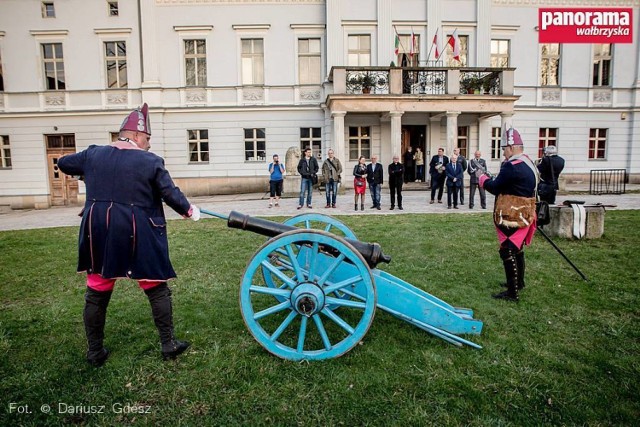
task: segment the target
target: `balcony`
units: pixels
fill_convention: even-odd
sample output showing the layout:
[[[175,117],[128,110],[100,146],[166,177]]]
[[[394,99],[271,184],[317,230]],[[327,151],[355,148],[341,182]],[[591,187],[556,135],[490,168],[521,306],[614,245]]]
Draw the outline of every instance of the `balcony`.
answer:
[[[333,94],[411,95],[459,95],[463,94],[486,95],[501,95],[512,96],[514,92],[513,78],[514,68],[462,68],[424,67],[403,68],[395,67],[333,67],[328,80],[333,82]]]
[[[333,67],[328,79],[333,83],[333,89],[327,97],[327,105],[331,111],[362,112],[409,111],[434,113],[448,111],[472,112],[488,115],[511,111],[518,96],[514,95],[514,68],[470,68],[418,67],[405,68],[397,67]]]

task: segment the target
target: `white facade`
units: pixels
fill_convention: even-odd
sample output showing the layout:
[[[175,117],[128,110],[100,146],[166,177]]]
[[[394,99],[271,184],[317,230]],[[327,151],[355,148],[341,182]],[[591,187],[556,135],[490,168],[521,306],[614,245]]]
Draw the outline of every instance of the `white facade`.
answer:
[[[522,133],[528,154],[538,158],[539,129],[555,129],[559,152],[567,161],[565,176],[583,180],[592,169],[625,169],[634,178],[640,175],[640,52],[636,33],[633,44],[613,44],[609,85],[593,86],[594,44],[561,44],[559,85],[541,85],[541,51],[536,31],[538,7],[556,6],[557,1],[475,0],[279,0],[117,0],[117,15],[111,15],[108,0],[4,0],[0,2],[0,62],[2,81],[0,96],[0,134],[9,153],[10,166],[0,164],[0,203],[14,207],[42,207],[74,200],[73,189],[58,197],[60,175],[55,173],[55,157],[66,150],[80,151],[92,144],[108,144],[128,111],[146,101],[151,108],[152,150],[165,158],[166,165],[179,186],[189,195],[265,190],[269,160],[274,152],[283,156],[289,147],[301,145],[301,129],[320,129],[322,152],[333,146],[349,172],[356,161],[350,158],[350,128],[368,127],[370,153],[379,154],[384,164],[414,140],[425,149],[427,160],[440,145],[449,149],[458,144],[460,127],[466,128],[469,154],[478,149],[490,160],[492,128],[511,123]],[[419,41],[416,57],[424,66],[436,29],[443,46],[446,35],[455,31],[468,40],[467,66],[479,71],[491,65],[491,40],[508,40],[508,69],[499,72],[501,90],[491,95],[460,95],[458,79],[466,72],[447,68],[445,94],[402,93],[406,78],[402,68],[389,68],[391,61],[399,61],[394,52],[394,33],[406,37],[413,31]],[[126,44],[126,87],[109,88],[105,42]],[[62,45],[64,74],[64,88],[50,88],[46,79],[45,64],[43,45]],[[381,72],[386,78],[386,87],[366,96],[350,87],[348,79],[353,70]],[[197,84],[189,83],[187,59],[188,40],[202,40],[207,71],[196,75]],[[245,152],[245,129],[264,129],[264,159],[248,158]],[[207,130],[208,161],[191,161],[189,130]],[[639,1],[587,1],[563,2],[563,6],[589,7],[600,6],[633,7],[634,30],[638,28]],[[607,129],[604,159],[589,159],[589,129]],[[354,36],[365,36],[370,45],[360,50],[360,59],[369,57],[368,68],[350,69]],[[304,40],[319,42],[320,50],[309,59],[299,49]],[[55,148],[56,135],[73,135],[74,146]],[[56,17],[43,17],[43,3],[53,3]],[[318,70],[318,79],[310,84],[300,80],[316,75],[306,66]],[[500,159],[491,160],[490,169],[497,171]],[[249,54],[247,40],[258,40]]]

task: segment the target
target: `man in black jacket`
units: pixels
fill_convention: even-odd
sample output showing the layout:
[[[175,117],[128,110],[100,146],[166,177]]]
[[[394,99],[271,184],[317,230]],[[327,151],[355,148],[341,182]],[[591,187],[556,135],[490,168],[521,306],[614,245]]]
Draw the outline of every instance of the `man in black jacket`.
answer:
[[[394,210],[395,204],[396,195],[397,193],[398,206],[399,210],[403,210],[402,203],[402,191],[404,170],[404,166],[399,161],[399,156],[393,156],[393,162],[388,166],[391,206],[390,210]]]
[[[404,182],[413,182],[415,179],[414,173],[415,169],[414,162],[414,154],[410,145],[409,145],[406,151],[403,156],[404,168]]]
[[[297,167],[297,171],[301,176],[301,188],[299,198],[299,204],[297,209],[301,209],[303,205],[305,197],[305,192],[307,193],[306,202],[308,208],[312,208],[312,196],[314,176],[317,181],[317,175],[319,168],[317,161],[312,155],[311,148],[307,147],[304,151],[304,156],[300,160]]]
[[[544,156],[540,161],[537,166],[540,173],[540,181],[538,185],[538,193],[540,200],[545,201],[550,204],[555,204],[556,195],[559,188],[558,183],[559,176],[563,169],[565,164],[565,162],[563,158],[557,155],[557,146],[549,146],[545,147]]]
[[[442,195],[446,177],[445,172],[445,167],[449,162],[449,158],[444,155],[444,148],[438,148],[438,154],[432,157],[429,165],[430,167],[429,171],[431,178],[431,197],[430,204],[434,203],[436,190],[438,190],[438,203],[442,203]]]
[[[379,210],[381,209],[380,201],[381,195],[381,186],[383,183],[383,168],[381,164],[377,163],[378,157],[374,155],[371,159],[372,162],[367,166],[367,182],[369,183],[370,193],[372,198],[373,204],[372,209],[375,208]]]

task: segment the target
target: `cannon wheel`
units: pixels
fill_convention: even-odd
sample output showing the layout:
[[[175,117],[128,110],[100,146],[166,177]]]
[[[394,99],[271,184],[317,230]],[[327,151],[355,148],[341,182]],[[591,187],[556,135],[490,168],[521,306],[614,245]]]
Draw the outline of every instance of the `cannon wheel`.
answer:
[[[323,214],[305,213],[287,219],[283,224],[306,229],[322,230],[350,239],[357,239],[355,233],[346,225],[342,222],[332,217]],[[263,277],[268,286],[272,287],[276,287],[273,281],[272,277],[267,269],[263,267]],[[335,295],[340,298],[349,298],[343,294],[337,291]],[[283,298],[277,298],[282,302]]]
[[[288,218],[284,223],[285,225],[296,226],[300,228],[311,229],[322,229],[333,234],[341,235],[346,238],[353,239],[357,239],[355,233],[346,225],[342,222],[332,217],[323,214],[307,213]],[[341,234],[336,232],[340,230]]]
[[[361,341],[372,323],[376,306],[376,294],[373,276],[366,262],[360,253],[342,238],[324,231],[300,229],[288,232],[266,242],[249,262],[242,279],[240,290],[240,302],[243,319],[254,338],[268,351],[282,358],[290,360],[319,360],[337,357],[347,352]],[[262,272],[263,268],[267,269],[277,287],[272,287],[265,283]],[[348,299],[333,297],[335,290],[344,290],[351,295]],[[360,290],[357,294],[347,289],[356,285]],[[305,263],[300,265],[299,259]],[[287,267],[282,269],[278,265]]]

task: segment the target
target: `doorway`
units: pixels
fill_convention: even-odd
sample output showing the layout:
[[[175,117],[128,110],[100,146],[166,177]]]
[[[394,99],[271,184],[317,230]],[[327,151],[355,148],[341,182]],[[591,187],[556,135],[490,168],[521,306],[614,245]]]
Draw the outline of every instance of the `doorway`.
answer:
[[[427,125],[402,125],[402,150],[403,156],[410,145],[412,148],[412,152],[416,153],[419,146],[423,154],[423,159],[426,165],[428,162],[426,148]],[[423,169],[422,176],[418,177],[417,165],[416,169],[409,175],[424,182],[425,180],[425,173]]]
[[[59,158],[65,155],[76,153],[75,138],[75,134],[61,134],[57,135],[45,135],[46,140],[47,158],[47,166],[50,186],[51,206],[63,206],[78,203],[78,178],[66,175],[59,170],[58,163]]]

